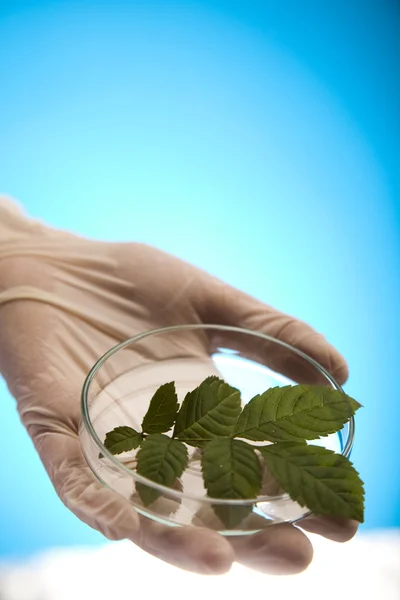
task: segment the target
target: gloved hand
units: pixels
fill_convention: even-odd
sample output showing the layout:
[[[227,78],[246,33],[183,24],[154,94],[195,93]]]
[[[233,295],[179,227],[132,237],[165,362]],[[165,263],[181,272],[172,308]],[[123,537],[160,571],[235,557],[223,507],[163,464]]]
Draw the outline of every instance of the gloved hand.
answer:
[[[340,383],[347,379],[347,366],[337,351],[307,325],[273,309],[184,262],[146,245],[134,243],[104,243],[87,240],[65,232],[54,230],[28,218],[9,200],[0,198],[0,370],[17,402],[19,413],[61,500],[84,522],[114,540],[128,538],[148,552],[179,567],[201,573],[224,573],[235,560],[264,572],[295,573],[305,569],[312,559],[312,546],[305,534],[298,528],[287,524],[272,526],[255,535],[226,539],[215,532],[196,527],[168,528],[138,515],[128,501],[96,481],[83,457],[78,436],[81,385],[88,371],[100,355],[119,342],[140,332],[162,326],[183,323],[214,323],[239,326],[263,332],[292,344],[320,362]],[[356,522],[312,516],[302,521],[300,527],[338,541],[350,540],[357,528]]]

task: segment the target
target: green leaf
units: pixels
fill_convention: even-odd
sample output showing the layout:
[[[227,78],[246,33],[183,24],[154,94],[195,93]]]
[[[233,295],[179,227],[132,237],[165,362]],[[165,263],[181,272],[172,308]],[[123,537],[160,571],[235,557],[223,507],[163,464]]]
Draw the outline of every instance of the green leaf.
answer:
[[[237,423],[234,436],[257,441],[300,441],[306,439],[311,440],[339,431],[361,405],[357,401],[343,393],[325,386],[317,386],[298,385],[271,388],[260,395],[255,396],[244,408]]]
[[[126,426],[120,426],[107,433],[104,442],[104,446],[114,455],[120,454],[138,448],[142,441],[141,435],[133,428]]]
[[[163,434],[156,433],[148,436],[143,443],[137,455],[137,473],[159,484],[169,487],[174,486],[176,479],[180,477],[187,466],[188,462],[188,455],[187,450],[184,444]],[[139,494],[142,501],[146,506],[155,501],[161,494],[158,490],[154,489],[150,486],[137,482],[136,489]]]
[[[154,394],[151,401],[147,412],[142,423],[142,431],[149,434],[158,433],[164,433],[170,430],[175,422],[178,411],[179,405],[174,382],[170,382],[161,386]]]
[[[282,487],[272,475],[268,467],[264,457],[259,451],[259,447],[255,448],[255,449],[260,461],[262,473],[262,481],[260,491],[260,496],[280,496],[286,493]]]
[[[224,499],[256,499],[259,493],[262,479],[261,466],[254,449],[245,442],[231,438],[211,440],[205,445],[202,460],[202,469],[205,486],[209,497]],[[219,505],[215,504],[214,510],[226,527],[231,528],[239,524],[252,510],[252,504],[240,506]]]
[[[282,442],[257,448],[263,455],[271,473],[293,500],[306,507],[316,514],[327,515],[352,519],[363,522],[364,514],[364,487],[358,473],[347,458],[323,447],[291,442]]]
[[[206,379],[194,390],[186,395],[177,417],[174,432],[174,436],[190,445],[201,446],[206,442],[216,437],[231,437],[241,410],[240,391],[230,386],[222,380],[215,376],[211,376]]]

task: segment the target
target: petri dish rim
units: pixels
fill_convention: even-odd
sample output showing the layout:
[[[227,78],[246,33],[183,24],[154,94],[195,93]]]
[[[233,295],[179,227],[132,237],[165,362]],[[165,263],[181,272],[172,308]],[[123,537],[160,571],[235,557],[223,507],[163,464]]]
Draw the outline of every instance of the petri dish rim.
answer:
[[[243,500],[233,499],[220,499],[201,496],[175,490],[157,483],[138,474],[127,467],[113,455],[109,451],[103,444],[96,432],[90,418],[88,402],[91,384],[96,374],[108,359],[118,352],[131,345],[150,336],[176,331],[191,330],[208,330],[212,329],[249,335],[281,346],[296,354],[305,360],[326,377],[333,387],[339,391],[344,392],[341,386],[325,368],[312,358],[300,350],[289,344],[264,333],[233,326],[212,324],[183,324],[153,329],[136,335],[112,347],[97,360],[90,370],[84,381],[81,394],[81,409],[82,423],[100,452],[120,471],[137,481],[157,490],[163,494],[173,498],[193,500],[204,504],[238,506],[277,502],[288,496],[287,494],[275,496],[260,496],[256,498]],[[348,422],[349,428],[347,438],[344,444],[342,431],[338,432],[341,444],[344,445],[341,454],[347,458],[350,456],[353,447],[355,434],[355,420],[352,416]]]

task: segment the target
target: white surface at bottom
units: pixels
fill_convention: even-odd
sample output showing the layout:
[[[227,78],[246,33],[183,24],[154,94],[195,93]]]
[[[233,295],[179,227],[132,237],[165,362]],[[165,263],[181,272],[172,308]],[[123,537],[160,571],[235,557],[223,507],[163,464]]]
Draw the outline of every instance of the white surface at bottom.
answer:
[[[301,600],[352,598],[364,598],[368,600],[400,600],[400,530],[356,535],[355,539],[345,544],[337,544],[316,536],[311,536],[315,551],[314,561],[307,571],[299,575],[286,577],[265,576],[235,564],[229,574],[221,576],[200,576],[183,571],[164,563],[142,551],[129,542],[109,543],[98,549],[83,549],[53,550],[32,559],[21,565],[0,565],[0,600],[86,600],[90,598],[97,600],[146,597],[169,599],[186,596],[192,600],[227,597],[231,600],[249,598],[295,598]]]

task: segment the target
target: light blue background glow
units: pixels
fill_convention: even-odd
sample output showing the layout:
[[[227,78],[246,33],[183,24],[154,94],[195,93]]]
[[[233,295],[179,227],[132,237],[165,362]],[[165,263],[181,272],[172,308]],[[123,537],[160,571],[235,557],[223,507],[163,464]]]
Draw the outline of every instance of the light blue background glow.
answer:
[[[309,322],[341,350],[350,364],[351,376],[345,389],[366,406],[359,414],[354,459],[364,478],[368,496],[365,528],[400,526],[400,473],[398,387],[400,314],[400,140],[399,105],[400,8],[396,0],[276,1],[259,0],[137,1],[85,1],[80,2],[0,0],[0,189],[20,200],[32,215],[88,236],[112,240],[140,240],[158,246],[204,268],[261,299]],[[103,538],[78,521],[58,500],[16,414],[15,404],[1,383],[0,556],[23,556],[50,546],[102,543]]]

